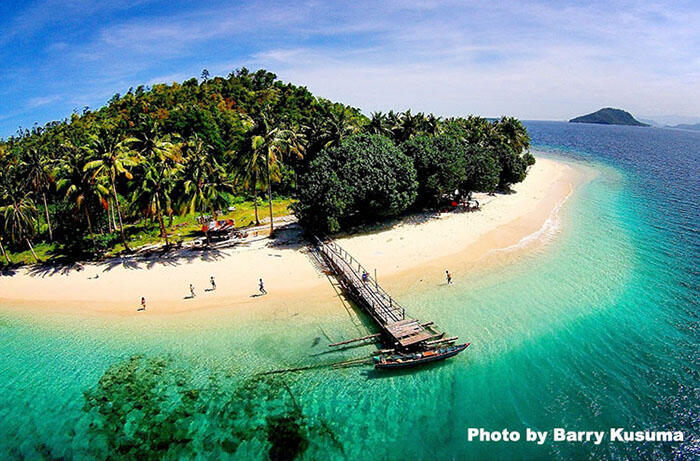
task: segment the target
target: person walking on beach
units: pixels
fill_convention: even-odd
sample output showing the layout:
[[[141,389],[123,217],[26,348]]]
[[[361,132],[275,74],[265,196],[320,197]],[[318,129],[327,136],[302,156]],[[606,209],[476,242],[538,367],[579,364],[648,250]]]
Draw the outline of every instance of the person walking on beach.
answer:
[[[142,307],[138,310],[145,311],[146,309],[146,302],[145,297],[142,297],[141,299],[141,303]]]
[[[212,291],[214,291],[216,290],[216,286],[215,277],[212,275],[210,278],[210,282],[212,287]]]
[[[448,270],[446,270],[446,275],[447,283],[448,285],[452,284],[452,277]]]
[[[191,294],[191,298],[197,297],[196,296],[195,292],[194,287],[191,283],[189,286]]]
[[[268,293],[267,292],[264,287],[264,283],[262,278],[260,278],[259,281],[259,289],[260,293],[264,295]]]

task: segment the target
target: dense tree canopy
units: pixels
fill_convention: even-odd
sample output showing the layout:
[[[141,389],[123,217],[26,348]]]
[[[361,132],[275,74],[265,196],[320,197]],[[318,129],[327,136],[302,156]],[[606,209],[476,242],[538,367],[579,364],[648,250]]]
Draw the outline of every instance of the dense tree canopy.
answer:
[[[442,196],[461,187],[464,181],[466,172],[466,163],[465,146],[457,139],[445,134],[430,137],[426,135],[422,135],[409,140],[402,144],[402,149],[413,161],[417,174],[419,187],[418,191],[417,204],[424,205],[437,205]]]
[[[395,216],[404,211],[415,202],[417,188],[416,173],[411,159],[401,152],[389,138],[375,134],[358,134],[343,140],[339,146],[325,150],[313,161],[309,168],[309,172],[301,178],[299,190],[299,201],[295,210],[301,222],[310,230],[334,232],[340,230],[343,224],[360,222],[388,216]]]
[[[282,195],[298,201],[295,211],[309,231],[337,231],[359,222],[398,215],[411,208],[434,207],[455,188],[463,192],[503,190],[522,180],[534,159],[529,153],[528,133],[518,120],[505,117],[494,122],[477,116],[444,120],[431,114],[404,112],[375,113],[368,119],[357,109],[316,97],[304,87],[284,83],[265,70],[251,72],[244,68],[223,77],[213,77],[203,71],[202,79],[130,89],[123,95],[115,94],[103,108],[74,113],[67,119],[19,130],[17,135],[0,141],[0,239],[3,255],[44,242],[52,244],[60,255],[97,254],[118,244],[128,251],[136,223],[154,230],[167,243],[175,214],[215,214],[241,199],[252,199],[257,215],[259,198],[266,199],[272,217],[272,197]]]

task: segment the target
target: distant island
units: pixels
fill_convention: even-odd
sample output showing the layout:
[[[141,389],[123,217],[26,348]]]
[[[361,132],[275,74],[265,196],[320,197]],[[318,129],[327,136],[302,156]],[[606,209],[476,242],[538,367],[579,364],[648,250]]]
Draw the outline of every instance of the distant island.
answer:
[[[637,120],[629,113],[623,110],[612,108],[603,108],[593,113],[571,119],[569,122],[576,123],[590,123],[610,125],[648,126],[650,126]]]
[[[679,124],[671,126],[672,125],[667,125],[668,128],[680,129],[687,130],[700,131],[700,123],[695,123],[697,124]]]

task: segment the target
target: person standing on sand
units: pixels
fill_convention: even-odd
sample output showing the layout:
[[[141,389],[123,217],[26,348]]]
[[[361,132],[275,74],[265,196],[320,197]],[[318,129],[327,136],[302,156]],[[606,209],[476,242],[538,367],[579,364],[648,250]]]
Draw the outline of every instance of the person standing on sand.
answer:
[[[268,293],[267,292],[264,287],[264,283],[262,278],[260,278],[259,281],[259,289],[260,293],[264,295]]]
[[[216,289],[215,277],[213,275],[210,277],[210,281],[212,288],[212,290],[215,291]]]
[[[447,269],[446,271],[446,275],[447,283],[448,285],[452,284],[452,279],[451,275]]]
[[[191,283],[189,287],[190,288],[191,296],[191,298],[195,298],[196,297],[194,287]]]
[[[142,296],[141,301],[142,308],[138,310],[146,311],[146,301],[144,296],[143,298]]]

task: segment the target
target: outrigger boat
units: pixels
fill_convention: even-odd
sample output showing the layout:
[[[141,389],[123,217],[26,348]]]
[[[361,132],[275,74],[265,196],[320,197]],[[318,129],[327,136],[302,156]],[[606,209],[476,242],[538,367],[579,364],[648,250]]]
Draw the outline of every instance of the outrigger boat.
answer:
[[[379,355],[374,357],[375,369],[390,369],[410,367],[419,365],[435,361],[439,361],[457,355],[468,347],[471,343],[467,343],[459,345],[454,345],[440,348],[432,349],[414,353],[385,355]]]
[[[213,233],[222,232],[227,232],[235,229],[235,221],[232,219],[224,219],[226,220],[211,221],[202,225],[201,230],[205,233],[209,232]]]
[[[470,343],[456,344],[457,336],[447,337],[434,326],[434,322],[422,322],[406,315],[405,309],[383,289],[379,285],[376,278],[371,278],[362,265],[331,239],[323,240],[317,237],[315,254],[323,267],[334,276],[346,296],[353,301],[373,319],[381,331],[357,338],[331,343],[328,347],[343,346],[357,342],[376,341],[382,342],[387,349],[376,351],[373,358],[375,369],[388,369],[410,367],[446,359],[457,355],[468,347]],[[351,363],[372,363],[366,358],[358,362],[352,360]]]

